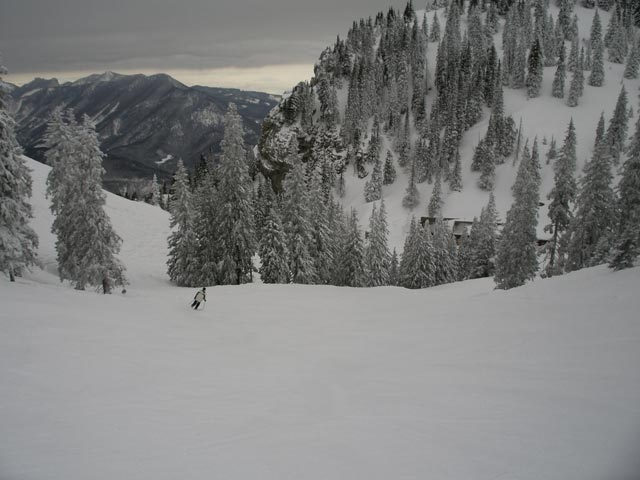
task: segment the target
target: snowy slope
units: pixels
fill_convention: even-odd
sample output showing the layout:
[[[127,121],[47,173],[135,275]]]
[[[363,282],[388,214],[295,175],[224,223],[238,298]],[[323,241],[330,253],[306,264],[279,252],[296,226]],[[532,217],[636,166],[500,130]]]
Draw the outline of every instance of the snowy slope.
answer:
[[[570,119],[574,120],[577,139],[577,174],[581,175],[584,164],[591,157],[596,126],[602,111],[608,126],[622,84],[626,87],[629,103],[635,112],[640,112],[638,101],[640,80],[623,79],[624,65],[609,62],[605,50],[605,85],[601,87],[591,87],[585,83],[584,92],[577,107],[571,108],[566,105],[566,99],[551,98],[553,77],[557,67],[545,67],[541,96],[534,99],[527,99],[526,89],[504,88],[505,115],[512,115],[518,127],[522,118],[523,140],[529,138],[529,147],[537,135],[542,167],[541,202],[546,204],[539,209],[538,238],[549,238],[543,230],[548,223],[548,205],[547,195],[553,187],[553,165],[546,165],[546,154],[550,146],[542,144],[543,139],[551,140],[555,136],[558,151],[561,147]],[[487,131],[490,111],[485,108],[485,114],[482,120],[465,133],[460,146],[463,192],[450,192],[447,184],[443,185],[443,216],[471,220],[480,214],[481,208],[487,204],[489,193],[476,187],[481,172],[472,172],[470,168],[475,147]],[[401,205],[408,183],[409,174],[398,167],[398,176],[394,184],[383,187],[383,197],[386,203],[390,230],[390,244],[401,252],[412,217],[426,216],[433,186],[425,182],[417,185],[420,195],[420,204],[410,212]],[[353,206],[358,213],[362,227],[366,230],[373,203],[364,202],[364,186],[369,177],[360,180],[350,166],[346,175],[346,196],[341,200],[347,212]],[[517,170],[510,157],[505,164],[496,166],[495,194],[497,207],[503,221],[513,200],[511,190]],[[578,15],[580,40],[588,39],[595,9],[584,9],[578,1],[573,11]],[[432,82],[436,64],[437,43],[429,43],[427,55],[429,69]],[[433,16],[437,14],[443,30],[446,20],[443,9],[427,12],[428,26],[432,26]],[[494,43],[498,52],[498,58],[502,60],[502,29],[494,37]],[[339,100],[343,114],[347,98],[348,88],[346,84],[339,93]],[[612,12],[598,11],[605,33]],[[558,9],[552,1],[549,10],[557,20]],[[427,104],[431,109],[435,94],[435,89],[427,97]],[[467,14],[461,16],[461,30],[466,29]],[[637,120],[637,114],[629,122],[629,133]],[[565,92],[568,92],[571,74],[567,75]],[[381,155],[384,162],[387,147],[382,147]],[[417,11],[417,18],[422,20],[424,11]],[[568,52],[570,42],[566,42]]]
[[[307,479],[595,480],[640,478],[640,296],[640,267],[617,273],[602,267],[534,283],[509,291],[494,291],[490,278],[417,291],[396,288],[358,289],[299,285],[211,287],[207,309],[196,313],[187,308],[193,291],[169,286],[164,273],[168,216],[158,209],[109,195],[107,211],[124,241],[122,256],[132,281],[128,294],[104,296],[62,287],[50,273],[35,272],[13,284],[0,277],[0,479],[40,480]],[[43,196],[46,167],[30,162],[34,172],[35,226],[41,236],[41,255],[52,271],[53,239],[45,234],[50,222]]]
[[[167,238],[170,232],[169,225],[169,214],[159,208],[140,202],[133,202],[105,191],[107,198],[106,211],[112,220],[115,230],[123,239],[122,251],[119,256],[127,268],[127,276],[132,285],[128,290],[169,285],[166,270]],[[39,259],[44,269],[49,275],[44,276],[41,272],[36,272],[35,277],[39,282],[45,279],[49,283],[58,284],[55,248],[55,238],[51,232],[53,217],[49,209],[49,200],[45,198],[46,180],[50,167],[25,157],[32,172],[34,196],[31,200],[34,210],[33,227],[40,239]],[[32,279],[35,275],[27,275],[27,279]]]

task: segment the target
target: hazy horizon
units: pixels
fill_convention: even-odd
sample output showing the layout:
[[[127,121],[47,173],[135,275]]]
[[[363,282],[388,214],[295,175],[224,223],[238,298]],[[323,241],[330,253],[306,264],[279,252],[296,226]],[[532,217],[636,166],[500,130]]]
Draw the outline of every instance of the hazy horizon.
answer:
[[[353,21],[371,16],[392,6],[398,9],[404,8],[405,1],[377,0],[325,0],[321,2],[309,0],[238,0],[234,2],[219,2],[208,0],[186,0],[178,5],[171,0],[116,0],[106,3],[99,0],[66,0],[62,6],[48,0],[9,0],[0,19],[0,51],[9,73],[3,79],[14,84],[24,84],[37,77],[48,78],[54,77],[63,82],[106,71],[125,73],[166,73],[188,85],[198,84],[280,94],[312,76],[314,64],[323,50],[334,43],[337,35],[345,37]]]

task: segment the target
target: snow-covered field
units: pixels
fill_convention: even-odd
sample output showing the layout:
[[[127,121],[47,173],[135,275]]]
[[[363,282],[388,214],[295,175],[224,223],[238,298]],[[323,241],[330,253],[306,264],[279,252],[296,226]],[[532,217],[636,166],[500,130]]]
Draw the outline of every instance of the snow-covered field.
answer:
[[[251,285],[209,288],[207,309],[195,313],[187,307],[194,291],[170,286],[164,272],[169,217],[159,209],[109,195],[107,211],[124,242],[122,256],[132,281],[127,294],[105,296],[72,290],[56,281],[49,213],[43,195],[47,167],[30,161],[34,174],[35,227],[42,241],[40,255],[46,267],[13,284],[0,278],[0,478],[4,480],[149,479],[311,479],[638,480],[640,469],[640,268],[614,273],[602,266],[505,292],[493,290],[492,280],[469,281],[416,292],[397,288],[356,289],[331,287]]]

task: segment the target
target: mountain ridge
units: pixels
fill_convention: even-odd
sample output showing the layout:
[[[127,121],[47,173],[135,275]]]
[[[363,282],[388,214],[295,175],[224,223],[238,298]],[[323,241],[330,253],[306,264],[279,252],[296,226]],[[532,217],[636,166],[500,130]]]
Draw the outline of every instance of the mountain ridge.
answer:
[[[72,82],[61,83],[56,79],[37,78],[27,84],[11,89],[7,98],[16,120],[18,139],[28,156],[43,162],[42,138],[48,118],[55,108],[72,108],[78,117],[86,114],[94,120],[101,140],[101,147],[106,155],[104,164],[106,171],[105,186],[115,192],[123,183],[148,180],[156,173],[160,179],[167,179],[173,174],[178,159],[182,159],[187,166],[192,167],[199,161],[201,155],[214,156],[218,154],[223,131],[223,117],[229,102],[236,103],[244,122],[246,140],[249,145],[257,143],[261,119],[276,105],[277,96],[265,93],[200,86],[188,87],[165,73],[150,75],[139,74],[126,75],[108,71],[90,75]]]

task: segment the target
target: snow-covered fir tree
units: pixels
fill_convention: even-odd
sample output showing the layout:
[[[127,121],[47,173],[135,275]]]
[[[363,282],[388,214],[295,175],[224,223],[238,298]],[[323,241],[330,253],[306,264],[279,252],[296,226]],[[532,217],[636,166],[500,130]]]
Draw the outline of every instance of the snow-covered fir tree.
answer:
[[[389,185],[395,182],[396,176],[396,170],[394,166],[393,156],[390,151],[387,151],[386,157],[384,165],[383,181],[383,185]]]
[[[173,186],[169,201],[170,225],[172,232],[168,239],[169,252],[167,265],[169,278],[178,286],[196,286],[195,269],[196,238],[194,231],[194,215],[191,194],[188,183],[188,174],[180,158],[175,174]]]
[[[220,172],[220,178],[218,186],[218,220],[221,257],[220,280],[221,284],[239,284],[250,282],[252,278],[252,258],[256,249],[256,245],[251,198],[251,187],[246,160],[246,151],[243,136],[242,120],[237,111],[236,105],[230,102],[225,118],[225,129],[223,139],[221,143]]]
[[[374,203],[369,224],[369,232],[365,248],[365,266],[366,286],[384,286],[390,284],[389,269],[390,269],[391,257],[388,246],[388,230],[385,205],[383,200],[378,211]]]
[[[433,282],[434,285],[440,285],[453,282],[457,280],[458,273],[457,268],[457,259],[455,245],[455,239],[444,223],[441,217],[437,217],[430,227],[431,233],[427,232],[432,238],[434,277]]]
[[[543,58],[540,43],[538,38],[536,38],[531,48],[528,60],[528,71],[526,80],[527,92],[528,98],[534,98],[539,96],[541,87],[544,70]]]
[[[619,162],[625,147],[628,129],[628,123],[627,94],[624,85],[622,85],[616,104],[611,121],[609,123],[606,134],[604,138],[604,142],[608,146],[611,159],[616,166]]]
[[[459,149],[456,149],[455,159],[452,171],[449,180],[449,186],[451,191],[461,192],[463,188],[462,179],[462,170],[461,159]]]
[[[615,21],[613,28],[613,33],[610,38],[610,42],[608,45],[608,58],[610,62],[623,64],[627,54],[628,48],[626,34],[626,29],[623,22],[619,21]],[[613,14],[611,22],[613,22],[617,15]]]
[[[603,85],[605,76],[604,67],[604,41],[602,37],[602,27],[598,10],[596,9],[592,23],[589,45],[592,51],[591,72],[588,81],[588,85],[599,87]]]
[[[302,164],[298,159],[285,179],[285,196],[283,210],[283,220],[289,254],[289,267],[292,283],[311,284],[316,283],[316,272],[311,252],[313,242],[312,229],[310,222],[309,197],[305,181],[304,168]]]
[[[610,267],[618,270],[632,267],[640,252],[640,118],[636,123],[635,131],[631,139],[631,143],[626,160],[622,166],[622,174],[618,186],[619,198],[618,202],[619,222],[617,226],[617,236],[614,242],[613,254],[610,263]]]
[[[430,30],[430,34],[429,41],[432,42],[439,42],[440,40],[440,24],[438,16],[438,13],[436,12],[433,17],[432,25]]]
[[[192,216],[192,228],[195,239],[195,245],[190,253],[191,268],[190,283],[194,285],[215,285],[221,282],[220,262],[222,255],[220,237],[219,212],[219,205],[217,185],[219,178],[216,167],[209,165],[203,169],[202,176],[195,187],[195,191],[191,194]]]
[[[105,293],[111,293],[113,286],[126,286],[125,268],[116,257],[120,249],[122,241],[115,232],[104,210],[106,196],[102,189],[102,178],[104,171],[102,164],[104,155],[100,149],[98,137],[92,120],[85,114],[82,123],[68,125],[73,141],[71,155],[65,163],[65,170],[62,176],[57,179],[60,183],[58,187],[66,196],[63,202],[57,205],[52,229],[57,238],[56,245],[59,275],[61,280],[70,280],[76,289],[83,290],[88,286],[98,287]]]
[[[272,205],[267,215],[262,235],[259,241],[258,252],[260,257],[261,263],[259,270],[261,278],[264,283],[289,283],[289,255],[284,230],[280,216]]]
[[[316,282],[320,284],[330,284],[332,276],[332,269],[336,238],[333,234],[332,218],[333,198],[324,191],[322,187],[322,176],[320,170],[316,169],[308,173],[307,177],[309,207],[312,241],[309,248],[309,251],[313,259],[316,276]]]
[[[570,107],[576,107],[579,103],[579,98],[583,89],[584,74],[581,68],[575,67],[573,73],[566,104]]]
[[[605,131],[605,125],[604,112],[602,112],[600,116],[599,121],[597,125],[594,143],[594,148],[598,146],[604,139]]]
[[[158,183],[157,176],[158,175],[154,174],[152,179],[151,186],[151,190],[149,200],[149,204],[156,206],[160,206],[162,198],[161,193],[160,187]]]
[[[382,188],[384,179],[382,169],[382,164],[378,155],[375,161],[373,170],[369,180],[365,184],[364,190],[364,194],[366,202],[379,201],[382,197]]]
[[[538,267],[536,255],[536,230],[538,213],[539,191],[539,184],[536,180],[539,176],[539,172],[535,172],[535,168],[530,158],[523,157],[521,161],[513,188],[514,201],[506,216],[506,221],[498,245],[497,249],[494,280],[498,289],[508,289],[519,286],[534,278]]]
[[[419,192],[416,186],[415,169],[415,162],[412,162],[410,175],[409,179],[409,183],[404,197],[402,203],[405,208],[411,210],[417,206],[420,200]]]
[[[409,233],[406,238],[399,268],[399,273],[398,284],[406,288],[413,289],[427,288],[434,285],[435,279],[434,272],[435,268],[433,254],[433,249],[430,232],[416,221],[414,216],[411,221]]]
[[[606,261],[612,245],[616,222],[615,195],[612,186],[613,177],[611,160],[609,150],[604,141],[596,146],[591,160],[585,164],[583,177],[580,179],[575,212],[567,232],[567,271],[573,271],[586,267],[600,264]]]
[[[398,285],[399,273],[399,261],[398,256],[395,247],[391,255],[389,267],[389,285],[394,286]]]
[[[552,86],[552,96],[556,98],[564,98],[564,94],[566,74],[565,55],[565,47],[563,42],[559,50],[559,54],[557,66]]]
[[[430,217],[436,217],[441,215],[442,208],[444,203],[442,197],[441,176],[437,175],[432,193],[428,207],[428,213]]]
[[[570,224],[573,217],[572,211],[577,191],[577,185],[575,177],[576,163],[576,134],[572,118],[567,129],[567,131],[563,145],[558,158],[554,165],[554,186],[547,197],[550,201],[548,215],[550,222],[545,228],[545,232],[551,233],[552,237],[549,243],[549,259],[545,271],[546,275],[550,276],[561,273],[564,266],[564,258],[558,258],[559,253],[564,253],[564,249],[559,248],[559,243]]]
[[[24,270],[36,264],[37,258],[38,237],[29,225],[29,221],[32,217],[32,208],[29,202],[32,191],[32,181],[30,173],[25,161],[22,157],[22,151],[16,139],[14,121],[7,109],[4,98],[4,92],[0,88],[0,270],[9,276],[11,281],[15,281],[15,277],[23,274]],[[7,72],[0,63],[0,82],[2,81],[1,76]]]
[[[473,223],[469,241],[465,252],[468,257],[466,261],[467,265],[466,269],[468,278],[479,278],[492,276],[495,269],[495,260],[496,248],[498,237],[498,215],[494,195],[491,191],[487,205],[481,211],[480,218]]]
[[[479,157],[479,167],[481,175],[478,181],[478,187],[484,190],[488,190],[489,191],[493,189],[495,180],[495,151],[492,143],[485,140],[484,143],[477,145],[476,153]]]
[[[340,267],[337,286],[361,287],[365,285],[365,271],[364,248],[362,236],[359,225],[356,211],[352,208],[341,250],[340,261]]]
[[[631,51],[628,57],[624,72],[624,78],[631,79],[637,79],[639,71],[640,65],[640,36],[636,34],[636,38],[631,39],[632,46],[631,47]]]

